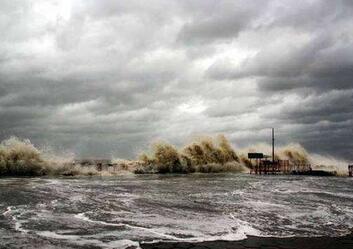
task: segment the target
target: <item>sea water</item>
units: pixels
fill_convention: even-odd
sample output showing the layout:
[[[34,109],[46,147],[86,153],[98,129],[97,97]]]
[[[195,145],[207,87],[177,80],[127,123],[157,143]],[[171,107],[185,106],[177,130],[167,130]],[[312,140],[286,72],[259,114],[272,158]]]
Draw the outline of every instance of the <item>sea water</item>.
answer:
[[[338,236],[350,233],[353,226],[353,179],[340,177],[276,176],[263,176],[244,174],[191,174],[189,175],[127,175],[112,177],[46,178],[0,178],[0,247],[22,247],[45,248],[49,244],[54,248],[139,248],[139,242],[170,241],[240,240],[249,235],[285,237],[296,236]]]

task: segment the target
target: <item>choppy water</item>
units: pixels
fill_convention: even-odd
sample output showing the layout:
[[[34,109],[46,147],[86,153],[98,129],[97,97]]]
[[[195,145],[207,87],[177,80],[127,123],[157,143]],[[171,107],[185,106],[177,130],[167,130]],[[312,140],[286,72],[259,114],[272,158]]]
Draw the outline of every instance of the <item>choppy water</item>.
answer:
[[[168,176],[148,175],[109,177],[52,179],[44,178],[0,178],[0,247],[46,247],[50,244],[54,247],[81,248],[125,248],[132,246],[137,248],[140,241],[178,240],[195,241],[224,239],[229,240],[243,239],[247,235],[270,236],[318,236],[322,235],[337,236],[349,233],[353,227],[353,181],[349,178],[328,178],[297,176],[258,176],[243,174],[203,174],[199,175]]]

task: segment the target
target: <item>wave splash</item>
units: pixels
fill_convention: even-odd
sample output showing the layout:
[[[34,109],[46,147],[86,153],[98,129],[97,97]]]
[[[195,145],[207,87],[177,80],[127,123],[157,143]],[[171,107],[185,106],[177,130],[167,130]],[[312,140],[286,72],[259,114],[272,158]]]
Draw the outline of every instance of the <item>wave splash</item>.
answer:
[[[222,135],[220,135],[214,139],[210,137],[203,137],[179,149],[178,150],[175,146],[165,142],[158,142],[153,144],[150,153],[144,153],[139,156],[141,167],[136,170],[137,173],[153,172],[162,173],[189,173],[200,172],[205,173],[228,172],[240,172],[246,170],[239,157],[233,149],[228,140]]]
[[[192,173],[197,172],[206,173],[229,172],[246,172],[252,163],[247,159],[247,152],[263,152],[266,154],[271,154],[271,146],[264,144],[259,144],[246,148],[238,149],[236,152],[224,135],[220,135],[214,138],[206,136],[196,139],[192,142],[180,148],[166,142],[157,142],[152,144],[150,151],[143,153],[135,160],[123,160],[121,159],[113,161],[117,167],[98,170],[95,165],[87,166],[73,164],[74,158],[73,154],[62,156],[58,156],[53,153],[43,150],[38,149],[27,139],[22,140],[16,137],[12,137],[0,143],[0,176],[32,176],[55,175],[73,176],[76,175],[110,175],[121,174],[122,172],[145,173]],[[322,168],[330,170],[336,170],[340,175],[345,175],[348,162],[330,157],[308,153],[305,148],[298,144],[290,144],[282,147],[277,147],[275,157],[277,159],[288,160],[293,164],[299,163],[312,164],[314,168]]]
[[[280,146],[276,147],[275,159],[288,160],[292,164],[311,164],[313,169],[322,169],[326,170],[335,171],[340,175],[347,175],[347,167],[350,162],[340,159],[334,158],[334,157],[310,153],[301,145],[297,143],[291,143],[284,146]],[[240,150],[242,154],[250,152],[256,152],[260,151],[266,154],[270,155],[272,150],[271,146],[267,144],[257,144],[252,146],[244,148]]]
[[[27,139],[20,139],[16,137],[12,137],[1,142],[0,147],[0,176],[33,176],[56,175],[91,175],[99,173],[94,167],[85,167],[75,166],[72,164],[73,156],[61,157],[37,148]]]

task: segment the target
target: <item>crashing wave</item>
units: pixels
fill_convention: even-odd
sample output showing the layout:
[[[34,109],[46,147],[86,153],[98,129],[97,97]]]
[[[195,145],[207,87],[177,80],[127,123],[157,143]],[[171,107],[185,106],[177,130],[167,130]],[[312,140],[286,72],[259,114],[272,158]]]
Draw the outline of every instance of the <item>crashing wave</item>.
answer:
[[[73,164],[74,155],[57,156],[47,151],[38,149],[28,140],[22,140],[16,137],[12,137],[1,142],[0,147],[0,176],[31,176],[54,175],[74,176],[77,175],[114,175],[128,172],[139,173],[192,173],[196,172],[207,173],[232,172],[243,172],[248,170],[252,166],[252,162],[246,157],[248,152],[260,151],[266,154],[271,154],[271,147],[266,144],[258,144],[254,146],[235,151],[225,136],[221,135],[214,138],[210,137],[203,137],[196,139],[192,142],[180,148],[166,142],[157,142],[152,144],[150,152],[142,153],[137,160],[127,160],[121,159],[113,160],[114,167],[108,167],[101,169],[94,165],[87,165]],[[314,168],[335,170],[342,175],[346,174],[345,166],[349,163],[332,158],[308,153],[300,144],[291,144],[276,148],[275,159],[289,160],[291,164],[303,163],[306,164],[312,164]]]

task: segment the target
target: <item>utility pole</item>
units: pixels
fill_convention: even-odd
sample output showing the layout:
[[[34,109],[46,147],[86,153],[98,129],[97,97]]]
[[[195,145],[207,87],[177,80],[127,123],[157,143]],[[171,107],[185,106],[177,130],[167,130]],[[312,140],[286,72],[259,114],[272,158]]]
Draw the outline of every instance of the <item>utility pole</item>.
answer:
[[[274,134],[274,128],[272,128],[272,162],[274,165],[274,145],[275,141]]]

